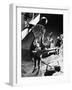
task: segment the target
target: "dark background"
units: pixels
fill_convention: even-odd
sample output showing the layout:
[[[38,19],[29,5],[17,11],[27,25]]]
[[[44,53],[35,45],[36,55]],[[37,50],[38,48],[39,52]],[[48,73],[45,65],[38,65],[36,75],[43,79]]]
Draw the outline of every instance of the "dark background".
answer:
[[[57,14],[41,14],[41,17],[45,16],[48,20],[48,22],[46,26],[45,25],[46,29],[46,35],[48,35],[48,33],[53,32],[54,37],[55,36],[59,36],[57,35],[63,34],[63,15]]]

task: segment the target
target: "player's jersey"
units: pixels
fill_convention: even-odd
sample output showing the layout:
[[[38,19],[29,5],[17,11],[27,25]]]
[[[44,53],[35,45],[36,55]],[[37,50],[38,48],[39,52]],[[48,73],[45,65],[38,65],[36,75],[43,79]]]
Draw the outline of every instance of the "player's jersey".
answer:
[[[40,36],[42,36],[43,32],[45,28],[43,25],[39,24],[35,25],[37,26],[32,27],[32,31],[34,34],[35,38],[36,38]]]

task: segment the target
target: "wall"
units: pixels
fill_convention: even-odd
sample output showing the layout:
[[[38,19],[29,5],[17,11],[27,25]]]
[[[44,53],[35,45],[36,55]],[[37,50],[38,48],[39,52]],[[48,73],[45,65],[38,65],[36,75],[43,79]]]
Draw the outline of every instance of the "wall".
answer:
[[[0,90],[1,90],[5,89],[4,90],[8,89],[9,90],[14,89],[18,89],[18,90],[22,89],[25,90],[23,89],[28,90],[35,90],[39,89],[38,90],[40,89],[45,90],[43,89],[49,90],[47,89],[53,90],[51,89],[55,90],[53,89],[57,90],[56,89],[62,90],[66,89],[64,90],[68,89],[66,90],[70,89],[69,90],[71,89],[71,83],[58,84],[46,85],[48,84],[44,85],[39,84],[41,85],[36,84],[38,85],[36,85],[34,84],[30,86],[29,84],[28,86],[26,85],[23,87],[25,88],[20,87],[16,87],[12,88],[13,87],[9,86],[8,81],[9,81],[8,77],[9,79],[9,4],[12,3],[21,3],[25,5],[26,6],[32,6],[36,7],[34,6],[45,7],[60,7],[69,8],[70,10],[70,26],[68,31],[67,32],[67,40],[64,42],[67,42],[67,51],[69,54],[69,59],[70,59],[72,60],[71,54],[72,52],[71,53],[72,49],[71,51],[72,47],[72,39],[71,41],[72,35],[72,29],[71,31],[72,27],[71,28],[72,24],[71,26],[72,22],[72,2],[71,2],[72,0],[0,0],[0,62],[1,60],[0,65]],[[70,64],[72,67],[71,63]]]

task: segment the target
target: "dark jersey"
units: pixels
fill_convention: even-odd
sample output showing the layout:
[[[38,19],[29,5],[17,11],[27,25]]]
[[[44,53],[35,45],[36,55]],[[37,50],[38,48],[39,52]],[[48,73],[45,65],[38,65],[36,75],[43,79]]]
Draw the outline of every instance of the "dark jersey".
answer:
[[[38,24],[32,28],[32,32],[33,32],[35,37],[38,38],[36,37],[42,36],[44,29],[45,29],[43,25],[39,24]]]

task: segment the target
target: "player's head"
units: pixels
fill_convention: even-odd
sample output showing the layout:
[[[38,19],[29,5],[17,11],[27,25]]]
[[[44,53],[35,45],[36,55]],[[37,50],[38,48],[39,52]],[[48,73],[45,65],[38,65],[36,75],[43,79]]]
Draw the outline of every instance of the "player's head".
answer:
[[[57,35],[57,39],[60,39],[59,35],[58,37]]]
[[[48,19],[45,17],[41,17],[41,19],[46,25],[48,23]]]
[[[48,23],[48,19],[45,17],[41,17],[40,21],[39,22],[40,24],[45,25]]]
[[[63,39],[63,34],[62,35],[61,33],[60,38]]]

